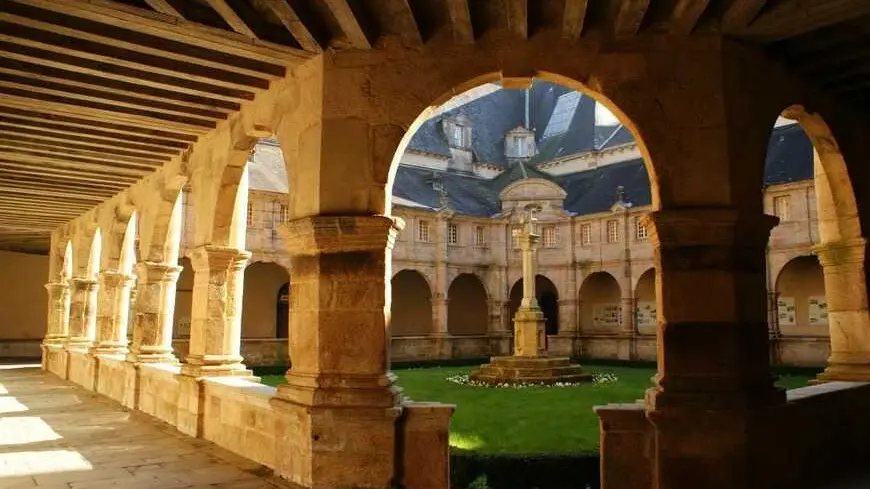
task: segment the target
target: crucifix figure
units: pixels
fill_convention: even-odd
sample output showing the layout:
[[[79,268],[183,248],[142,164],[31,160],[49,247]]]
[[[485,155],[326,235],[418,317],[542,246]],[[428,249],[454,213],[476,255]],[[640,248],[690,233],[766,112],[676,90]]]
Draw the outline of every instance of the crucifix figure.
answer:
[[[534,254],[535,246],[540,237],[536,232],[535,227],[536,222],[535,213],[540,210],[537,206],[527,206],[527,214],[522,216],[521,220],[522,226],[519,237],[520,246],[522,251],[523,293],[522,301],[514,319],[515,339],[515,356],[536,357],[543,355],[544,345],[545,319],[536,299],[535,282],[536,276]]]

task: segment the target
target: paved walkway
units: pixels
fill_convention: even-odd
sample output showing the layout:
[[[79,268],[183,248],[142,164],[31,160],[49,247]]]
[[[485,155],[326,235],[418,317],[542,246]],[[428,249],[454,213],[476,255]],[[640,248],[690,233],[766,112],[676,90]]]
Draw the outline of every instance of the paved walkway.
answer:
[[[0,489],[37,488],[91,489],[108,488],[130,489],[149,488],[168,489],[199,488],[270,489],[286,486],[272,476],[268,469],[217,447],[209,442],[184,436],[171,427],[140,413],[128,412],[115,403],[40,371],[38,367],[16,367],[0,365]]]

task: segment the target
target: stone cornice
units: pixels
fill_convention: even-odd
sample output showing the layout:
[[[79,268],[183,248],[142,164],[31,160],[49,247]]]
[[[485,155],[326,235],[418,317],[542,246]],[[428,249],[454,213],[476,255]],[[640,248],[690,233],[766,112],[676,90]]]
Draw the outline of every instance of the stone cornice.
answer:
[[[286,250],[292,255],[309,255],[356,252],[369,252],[382,251],[393,247],[397,233],[403,229],[405,224],[401,218],[379,215],[375,216],[319,216],[303,218],[291,221],[279,228]]]

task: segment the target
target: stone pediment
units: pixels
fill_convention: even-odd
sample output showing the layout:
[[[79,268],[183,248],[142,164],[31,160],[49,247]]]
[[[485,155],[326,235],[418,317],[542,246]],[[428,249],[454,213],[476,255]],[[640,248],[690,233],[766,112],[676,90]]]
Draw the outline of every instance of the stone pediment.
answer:
[[[504,203],[514,201],[557,201],[562,202],[567,195],[566,191],[557,184],[543,179],[521,179],[509,185],[503,189],[499,196],[500,200]]]

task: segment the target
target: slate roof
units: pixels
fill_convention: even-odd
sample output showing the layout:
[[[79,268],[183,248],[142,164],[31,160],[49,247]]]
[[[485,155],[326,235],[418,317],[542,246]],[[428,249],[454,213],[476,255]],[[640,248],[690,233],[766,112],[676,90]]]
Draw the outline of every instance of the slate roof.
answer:
[[[637,207],[651,204],[650,187],[646,171],[641,158],[556,177],[538,169],[538,164],[573,154],[618,146],[635,140],[624,125],[595,126],[595,101],[590,97],[582,96],[565,133],[541,139],[559,97],[569,92],[567,88],[544,82],[535,82],[529,94],[530,103],[529,118],[537,139],[539,154],[529,162],[521,164],[509,164],[504,156],[504,134],[525,122],[525,92],[521,90],[497,90],[425,122],[411,140],[409,148],[449,158],[450,154],[440,123],[442,117],[462,114],[472,125],[472,148],[476,161],[499,165],[505,170],[495,178],[487,179],[471,175],[402,165],[398,168],[393,189],[393,204],[414,208],[437,209],[441,207],[441,195],[433,184],[433,177],[441,180],[450,208],[461,214],[490,217],[500,213],[499,193],[508,185],[523,178],[542,178],[556,183],[566,189],[565,210],[580,215],[607,211],[616,202],[616,187],[623,186],[626,200]],[[813,155],[811,143],[798,124],[773,128],[768,147],[764,186],[811,179],[813,175]],[[268,140],[256,146],[249,168],[250,188],[287,193],[288,185],[282,157],[276,141]]]

